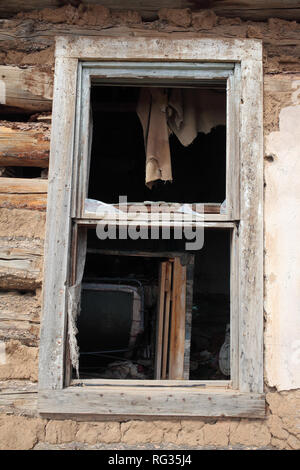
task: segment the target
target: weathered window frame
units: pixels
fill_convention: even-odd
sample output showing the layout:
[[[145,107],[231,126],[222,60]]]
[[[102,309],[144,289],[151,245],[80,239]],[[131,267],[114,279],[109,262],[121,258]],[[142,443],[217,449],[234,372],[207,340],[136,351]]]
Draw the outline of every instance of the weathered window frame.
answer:
[[[56,55],[47,216],[45,251],[43,314],[40,345],[39,382],[39,411],[43,414],[89,415],[236,416],[264,417],[263,372],[263,189],[262,46],[259,40],[190,39],[186,40],[135,38],[72,38],[58,37],[56,44]],[[88,131],[88,112],[82,113],[82,102],[89,100],[90,71],[95,74],[101,65],[114,71],[120,80],[120,69],[124,64],[124,76],[135,68],[141,70],[155,67],[171,80],[177,77],[172,70],[178,64],[186,73],[197,70],[196,78],[216,79],[218,73],[225,74],[227,81],[227,165],[226,197],[228,201],[226,214],[206,214],[203,223],[204,227],[229,228],[232,234],[231,279],[231,321],[231,360],[233,374],[230,381],[199,381],[189,384],[185,381],[148,382],[140,386],[137,382],[115,385],[89,382],[91,386],[78,387],[65,382],[66,357],[67,299],[70,267],[72,223],[82,226],[97,224],[84,210],[84,198],[88,167]],[[82,87],[82,80],[89,80],[86,85]],[[231,66],[232,73],[226,75]]]

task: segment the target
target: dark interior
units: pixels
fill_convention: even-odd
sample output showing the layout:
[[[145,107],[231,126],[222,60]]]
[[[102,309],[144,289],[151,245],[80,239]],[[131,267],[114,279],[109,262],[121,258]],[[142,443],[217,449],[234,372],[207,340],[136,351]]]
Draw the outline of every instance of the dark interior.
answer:
[[[154,372],[159,276],[159,264],[168,257],[129,256],[128,250],[139,252],[186,252],[185,239],[176,240],[171,229],[171,239],[153,239],[121,240],[117,238],[101,240],[97,237],[95,228],[88,231],[88,247],[83,282],[81,310],[78,339],[80,351],[80,378],[154,379]],[[174,135],[169,136],[173,178],[173,183],[157,183],[150,191],[145,184],[145,153],[142,127],[136,112],[139,87],[93,86],[91,98],[93,115],[93,136],[88,197],[108,203],[117,203],[120,195],[127,195],[128,202],[158,201],[175,202],[223,202],[225,198],[226,168],[226,126],[214,127],[209,134],[200,133],[189,147],[184,147]],[[230,256],[230,230],[218,229],[206,229],[203,248],[195,252],[190,348],[189,379],[228,379],[230,372],[220,368],[219,356],[230,322]],[[140,300],[138,314],[133,307],[134,296]],[[108,250],[120,250],[122,254],[108,254]],[[139,332],[134,334],[132,324],[138,324]]]
[[[173,182],[158,182],[150,189],[145,186],[145,153],[142,127],[136,112],[136,107],[140,89],[136,87],[93,86],[91,94],[91,99],[93,114],[93,132],[90,175],[88,197],[108,203],[117,203],[120,195],[127,195],[128,202],[158,201],[191,203],[195,202],[222,203],[225,198],[226,170],[226,126],[218,126],[212,129],[209,134],[199,133],[191,145],[184,147],[173,133],[169,137],[172,164]]]
[[[83,280],[84,286],[94,283],[123,286],[131,286],[138,290],[143,300],[143,329],[132,347],[128,347],[128,337],[130,328],[129,311],[132,300],[129,293],[120,292],[93,292],[87,301],[86,292],[83,296],[82,308],[79,320],[80,378],[102,378],[153,379],[155,346],[159,264],[164,258],[150,258],[139,256],[115,256],[97,253],[97,249],[106,250],[127,250],[184,252],[185,240],[139,240],[139,242],[131,240],[98,240],[95,229],[90,229],[88,235],[88,250]],[[225,338],[226,327],[230,322],[230,305],[229,264],[230,230],[205,229],[204,247],[195,253],[190,361],[190,379],[197,380],[220,380],[229,378],[219,368],[219,353]],[[104,318],[111,319],[103,323]]]

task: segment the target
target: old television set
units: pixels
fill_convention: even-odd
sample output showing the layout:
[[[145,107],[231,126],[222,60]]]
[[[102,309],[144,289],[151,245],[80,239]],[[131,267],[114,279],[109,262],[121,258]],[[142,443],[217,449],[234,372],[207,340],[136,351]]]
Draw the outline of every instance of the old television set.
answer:
[[[78,342],[80,353],[81,369],[91,368],[100,369],[113,360],[121,356],[130,358],[135,348],[138,336],[143,333],[144,321],[142,303],[142,296],[140,288],[129,284],[95,282],[93,283],[83,283],[81,297],[81,310],[78,323]]]

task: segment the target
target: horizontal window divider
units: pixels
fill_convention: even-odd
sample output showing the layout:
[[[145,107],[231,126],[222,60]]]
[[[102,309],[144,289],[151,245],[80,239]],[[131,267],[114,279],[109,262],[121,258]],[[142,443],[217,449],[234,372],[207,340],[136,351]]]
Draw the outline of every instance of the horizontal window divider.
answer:
[[[184,226],[189,227],[219,228],[235,228],[239,222],[237,221],[226,220],[226,218],[218,219],[215,218],[214,220],[206,220],[202,222],[190,223],[185,222]],[[119,226],[125,226],[128,224],[120,222],[112,219],[107,220],[95,219],[87,217],[85,218],[73,218],[74,222],[79,225],[97,226],[98,224],[102,225],[106,225],[115,224]],[[152,222],[140,220],[138,220],[138,225],[148,227],[154,226],[163,227],[177,227],[183,225],[175,222],[162,223],[159,221]]]
[[[91,386],[108,386],[141,387],[199,387],[206,387],[213,388],[220,387],[224,389],[230,388],[231,384],[230,380],[163,380],[136,380],[128,379],[130,380],[120,379],[75,379],[71,381],[70,386],[82,386],[86,387]]]
[[[219,71],[234,71],[235,63],[228,63],[208,62],[204,63],[194,62],[182,62],[178,61],[170,62],[147,61],[137,63],[136,61],[132,62],[126,61],[95,61],[97,62],[90,61],[86,62],[82,61],[82,67],[85,69],[91,69],[108,68],[115,69],[124,68],[124,66],[129,69],[145,69],[151,72],[153,68],[165,70],[172,70],[172,72],[176,72],[180,70],[187,71],[185,70],[191,71],[195,70],[210,71],[214,70]]]

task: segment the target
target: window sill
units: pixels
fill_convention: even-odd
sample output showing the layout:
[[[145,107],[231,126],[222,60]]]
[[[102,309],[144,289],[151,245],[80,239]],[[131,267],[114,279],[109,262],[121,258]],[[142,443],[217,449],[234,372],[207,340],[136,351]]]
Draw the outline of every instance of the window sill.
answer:
[[[193,417],[207,416],[216,417],[238,417],[265,418],[265,394],[249,393],[244,393],[224,387],[214,387],[210,386],[203,389],[203,385],[188,387],[171,387],[163,386],[154,387],[146,386],[142,387],[132,386],[120,387],[108,385],[98,385],[91,386],[71,386],[61,390],[39,390],[38,410],[41,415],[67,415],[71,417],[85,417],[89,415],[98,415],[114,417],[160,416]]]

